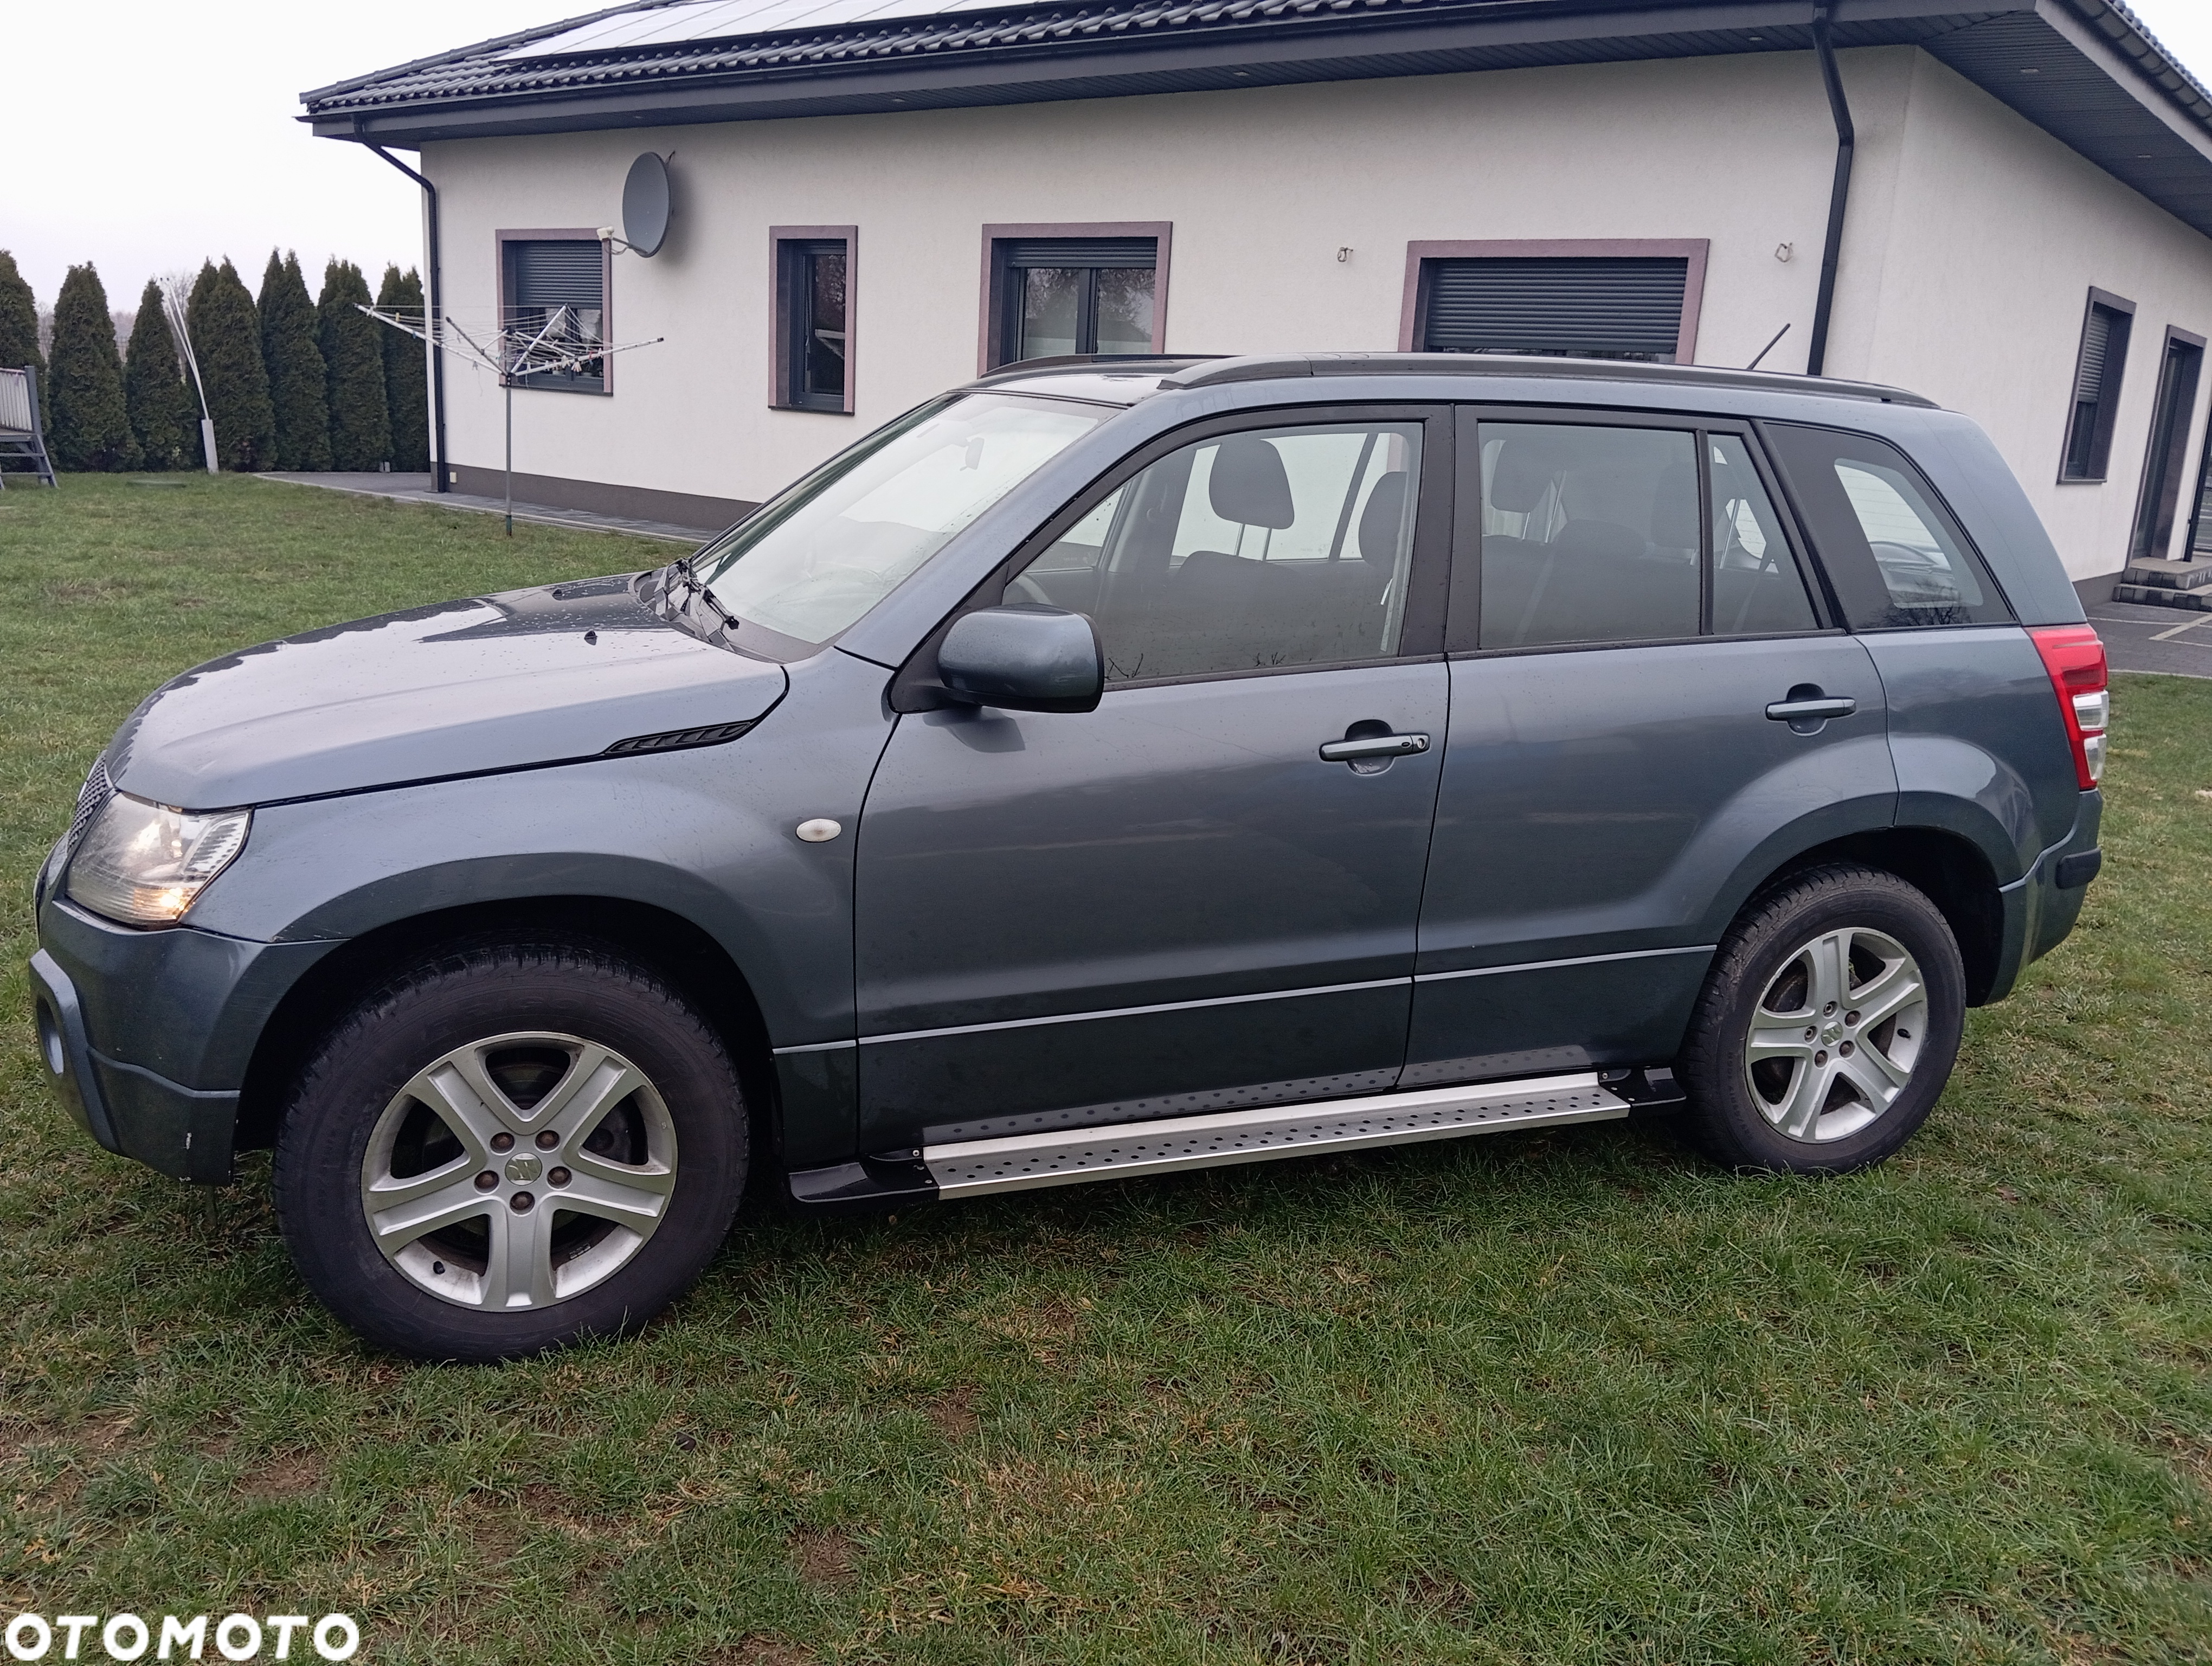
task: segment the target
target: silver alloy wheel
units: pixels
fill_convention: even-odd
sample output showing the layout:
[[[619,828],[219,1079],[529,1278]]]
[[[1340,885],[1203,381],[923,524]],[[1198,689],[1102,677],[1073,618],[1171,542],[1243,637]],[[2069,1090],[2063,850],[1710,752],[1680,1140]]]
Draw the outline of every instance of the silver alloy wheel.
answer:
[[[536,1310],[574,1296],[611,1276],[638,1252],[665,1216],[675,1187],[678,1158],[674,1126],[665,1104],[641,1070],[607,1048],[569,1035],[520,1031],[489,1037],[451,1050],[423,1068],[393,1097],[372,1131],[362,1164],[362,1201],[369,1230],[384,1256],[419,1289],[458,1305],[495,1310]]]
[[[1808,1143],[1826,1143],[1858,1134],[1886,1112],[1910,1080],[1923,1041],[1927,1015],[1926,983],[1917,961],[1895,939],[1870,928],[1844,927],[1824,933],[1802,946],[1783,964],[1759,999],[1745,1045],[1745,1071],[1755,1103],[1768,1122],[1786,1137]]]

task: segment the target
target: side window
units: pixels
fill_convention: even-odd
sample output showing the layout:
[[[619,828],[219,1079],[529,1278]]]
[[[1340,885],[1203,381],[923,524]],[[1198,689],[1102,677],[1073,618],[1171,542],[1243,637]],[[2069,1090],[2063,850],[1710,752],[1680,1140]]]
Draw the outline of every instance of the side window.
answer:
[[[851,340],[848,319],[854,235],[830,237],[787,234],[789,228],[771,228],[775,253],[775,319],[778,333],[773,404],[781,408],[848,413],[851,409]]]
[[[1709,477],[1711,489],[1712,629],[1716,635],[1765,635],[1814,629],[1817,623],[1801,575],[1782,531],[1782,522],[1756,471],[1745,442],[1735,435],[1707,435]]]
[[[2062,482],[2100,482],[2106,477],[2136,305],[2118,296],[2092,289],[2079,348],[2059,476]]]
[[[1692,636],[1699,634],[1701,593],[1698,483],[1695,439],[1692,433],[1636,428],[1484,423],[1480,430],[1482,484],[1480,647],[1504,648],[1578,642],[1620,642]]]
[[[2012,616],[1959,528],[1913,465],[1885,441],[1839,431],[1778,424],[1766,430],[1805,519],[1818,556],[1854,629],[1872,629],[2008,622]]]
[[[1048,603],[1089,613],[1099,630],[1109,684],[1376,659],[1397,654],[1404,619],[1423,432],[1419,423],[1321,425],[1233,434],[1188,445],[1153,463],[1099,502],[1006,586],[1006,600]]]

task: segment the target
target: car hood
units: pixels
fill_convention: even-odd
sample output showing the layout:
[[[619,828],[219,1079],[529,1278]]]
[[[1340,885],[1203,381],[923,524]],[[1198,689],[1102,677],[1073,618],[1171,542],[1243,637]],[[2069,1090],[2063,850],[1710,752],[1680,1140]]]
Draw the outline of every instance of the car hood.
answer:
[[[627,575],[454,601],[345,623],[260,645],[196,667],[149,695],[118,732],[106,755],[110,777],[121,790],[177,808],[213,810],[599,757],[617,742],[683,729],[758,720],[781,698],[787,681],[782,667],[702,642],[641,605]]]

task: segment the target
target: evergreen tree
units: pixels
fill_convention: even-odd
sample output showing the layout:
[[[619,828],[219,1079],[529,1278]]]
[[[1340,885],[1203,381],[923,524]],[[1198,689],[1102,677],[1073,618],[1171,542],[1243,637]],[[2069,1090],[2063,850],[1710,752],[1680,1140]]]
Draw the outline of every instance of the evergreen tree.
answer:
[[[392,327],[380,325],[390,424],[392,461],[396,471],[428,471],[428,398],[424,344],[415,337]],[[403,275],[395,264],[386,266],[375,303],[381,308],[397,309],[408,317],[419,317],[424,304],[422,280],[412,269]]]
[[[29,285],[21,277],[11,252],[0,248],[0,367],[13,368],[30,368],[36,373],[43,429],[46,386],[46,363],[40,348],[39,320],[36,303]]]
[[[283,258],[272,249],[258,300],[263,356],[269,381],[276,430],[276,467],[287,470],[325,471],[331,467],[325,368],[317,339],[318,315],[295,252]]]
[[[386,396],[380,325],[358,309],[371,301],[365,277],[357,265],[334,258],[328,264],[319,303],[319,343],[326,369],[332,465],[338,470],[374,470],[391,457],[390,424]]]
[[[251,295],[228,258],[218,268],[207,263],[195,283],[187,309],[187,324],[215,429],[221,467],[249,471],[270,467],[275,451],[275,420],[260,345],[258,320]]]
[[[50,453],[58,470],[121,471],[138,466],[139,451],[128,419],[113,325],[104,289],[92,264],[70,267],[56,303],[50,390]]]
[[[143,465],[154,471],[179,468],[198,453],[198,404],[185,380],[177,347],[165,314],[160,286],[149,279],[140,302],[124,359],[124,390],[130,425],[141,449]]]

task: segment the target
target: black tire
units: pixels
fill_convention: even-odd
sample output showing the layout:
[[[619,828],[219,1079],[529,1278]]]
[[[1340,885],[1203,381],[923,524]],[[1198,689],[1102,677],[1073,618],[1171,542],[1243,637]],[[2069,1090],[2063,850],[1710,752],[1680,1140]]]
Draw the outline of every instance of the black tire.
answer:
[[[1852,1173],[1881,1162],[1900,1148],[1927,1117],[1948,1081],[1964,1031],[1964,974],[1956,941],[1943,915],[1923,893],[1893,874],[1852,863],[1806,870],[1754,897],[1726,933],[1700,994],[1677,1069],[1690,1097],[1687,1129],[1709,1156],[1734,1169],[1810,1175]],[[1881,977],[1896,976],[1900,991],[1914,970],[1923,997],[1910,1024],[1897,1017],[1861,1025],[1853,1000],[1878,984],[1872,970],[1860,985],[1844,974],[1839,1012],[1812,994],[1816,943],[1837,943],[1862,965],[1881,965],[1882,944],[1903,948],[1914,965],[1892,960]],[[1805,1057],[1749,1056],[1753,1023],[1769,998],[1759,1042],[1802,1043]],[[1869,1075],[1888,1079],[1894,1096],[1881,1109],[1858,1080]],[[1792,1137],[1782,1123],[1804,1123],[1813,1118],[1804,1137]],[[1895,1085],[1896,1061],[1908,1052],[1907,1075]],[[1784,1037],[1784,1011],[1804,1028]]]
[[[514,1358],[636,1328],[690,1287],[725,1237],[745,1184],[749,1128],[737,1074],[716,1033],[662,979],[616,952],[579,943],[513,941],[459,945],[398,976],[366,998],[319,1047],[297,1080],[279,1132],[274,1169],[275,1202],[283,1235],[301,1276],[334,1314],[374,1344],[421,1359],[481,1362]],[[470,1185],[490,1179],[518,1219],[511,1223],[495,1207],[387,1256],[370,1226],[367,1171],[372,1133],[379,1133],[378,1175],[434,1177],[453,1163]],[[456,1059],[481,1063],[510,1118],[519,1104],[582,1119],[568,1135],[548,1127],[468,1144],[459,1120],[436,1122],[422,1096],[398,1097]],[[453,1293],[475,1275],[478,1303],[502,1295],[490,1264],[502,1234],[528,1225],[552,1270],[518,1309],[472,1304]],[[607,1174],[646,1176],[658,1213],[633,1232],[595,1214],[561,1209]],[[572,1275],[599,1280],[568,1295],[553,1280]],[[484,1268],[472,1275],[467,1256],[481,1231]],[[503,1050],[471,1051],[490,1038],[520,1037]],[[544,1203],[513,1194],[519,1173]],[[555,1044],[565,1037],[581,1043],[563,1063]],[[629,1200],[642,1194],[616,1183],[606,1195]],[[614,1097],[616,1088],[640,1078],[645,1085]],[[612,1073],[585,1079],[580,1063]]]

